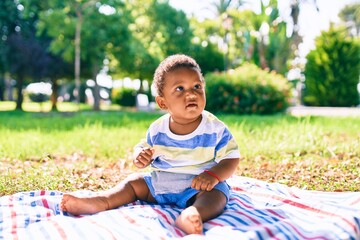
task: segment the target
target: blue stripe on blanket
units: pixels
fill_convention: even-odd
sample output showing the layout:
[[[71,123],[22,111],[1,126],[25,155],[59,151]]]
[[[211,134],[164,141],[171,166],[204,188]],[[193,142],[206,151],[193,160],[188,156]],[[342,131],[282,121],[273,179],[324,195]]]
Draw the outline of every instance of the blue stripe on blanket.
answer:
[[[360,192],[326,192],[308,191],[273,183],[273,184],[245,177],[234,177],[228,181],[232,187],[232,191],[229,202],[223,214],[214,219],[204,223],[204,236],[213,239],[269,239],[269,238],[290,240],[295,239],[360,239]],[[174,225],[175,219],[180,213],[182,209],[167,205],[163,206],[138,201],[116,209],[91,215],[76,217],[60,211],[59,204],[63,193],[56,191],[31,191],[18,193],[13,195],[0,197],[0,239],[27,239],[31,240],[54,239],[164,239],[180,238],[185,237],[184,233]],[[87,196],[92,193],[86,191],[80,191],[81,196]],[[192,236],[192,239],[203,239],[199,236]]]

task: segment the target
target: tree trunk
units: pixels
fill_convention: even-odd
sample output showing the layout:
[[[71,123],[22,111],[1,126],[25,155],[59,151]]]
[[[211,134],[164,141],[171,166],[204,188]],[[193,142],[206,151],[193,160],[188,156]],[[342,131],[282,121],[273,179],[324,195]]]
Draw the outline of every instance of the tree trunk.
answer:
[[[99,72],[99,67],[96,65],[94,65],[93,68],[93,73],[92,73],[95,84],[94,86],[93,93],[94,101],[93,110],[98,111],[100,110],[100,88],[97,81],[97,76]]]
[[[261,42],[263,41],[259,42],[258,47],[259,55],[260,65],[262,69],[268,69],[268,66],[267,61],[265,55],[265,49],[264,49],[265,47],[263,42]]]
[[[12,81],[11,77],[9,75],[5,75],[5,80],[4,78],[5,84],[5,95],[6,95],[5,99],[7,99],[9,101],[14,101]]]
[[[22,108],[23,98],[23,94],[22,87],[23,89],[24,78],[22,73],[19,73],[17,76],[16,86],[17,90],[17,95],[16,106],[16,110],[23,110]]]
[[[5,100],[4,96],[5,90],[5,77],[3,73],[0,77],[0,101],[4,101]]]
[[[53,79],[55,80],[52,80],[52,92],[50,98],[52,107],[51,105],[51,111],[58,111],[57,107],[57,103],[58,93],[57,94],[58,88],[57,79]]]
[[[75,77],[75,83],[77,95],[76,97],[78,105],[80,102],[80,71],[81,65],[80,67],[81,55],[81,36],[82,20],[82,16],[81,9],[79,6],[76,11],[77,17],[76,27],[75,38],[75,61],[74,65]]]

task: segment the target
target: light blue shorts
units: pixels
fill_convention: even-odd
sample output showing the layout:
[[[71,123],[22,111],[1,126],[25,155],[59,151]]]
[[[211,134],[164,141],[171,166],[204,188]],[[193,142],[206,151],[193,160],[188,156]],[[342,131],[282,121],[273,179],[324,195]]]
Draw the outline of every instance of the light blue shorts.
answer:
[[[177,193],[155,194],[155,190],[152,184],[151,177],[150,175],[145,175],[144,178],[145,181],[148,186],[151,193],[153,197],[154,197],[158,204],[174,204],[179,207],[182,208],[186,208],[188,205],[188,201],[200,191],[190,187],[185,189],[183,192]],[[230,193],[230,186],[224,181],[225,182],[220,182],[213,188],[218,190],[224,194],[226,198],[226,202],[228,202]]]

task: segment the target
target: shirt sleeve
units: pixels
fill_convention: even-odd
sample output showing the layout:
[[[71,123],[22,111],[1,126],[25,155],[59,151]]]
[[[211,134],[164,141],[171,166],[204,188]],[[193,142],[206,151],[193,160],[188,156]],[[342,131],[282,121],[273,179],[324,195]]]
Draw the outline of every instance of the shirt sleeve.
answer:
[[[215,162],[219,162],[225,159],[234,158],[239,158],[240,154],[238,146],[235,140],[229,130],[225,127],[223,131],[220,135],[220,139],[216,147],[215,148]]]
[[[133,153],[133,158],[135,159],[144,148],[148,148],[152,147],[151,139],[149,130],[146,135],[146,138],[142,139],[141,140],[138,144],[135,145]]]

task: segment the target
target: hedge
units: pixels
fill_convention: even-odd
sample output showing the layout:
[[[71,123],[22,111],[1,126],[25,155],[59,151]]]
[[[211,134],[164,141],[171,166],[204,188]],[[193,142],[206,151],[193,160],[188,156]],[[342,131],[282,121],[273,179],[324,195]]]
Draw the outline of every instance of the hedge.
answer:
[[[274,72],[270,72],[263,70],[252,64],[247,63],[238,68],[226,72],[210,73],[205,76],[206,81],[207,103],[206,109],[213,112],[218,112],[240,114],[273,114],[283,112],[289,105],[291,87],[287,79],[281,75]]]

